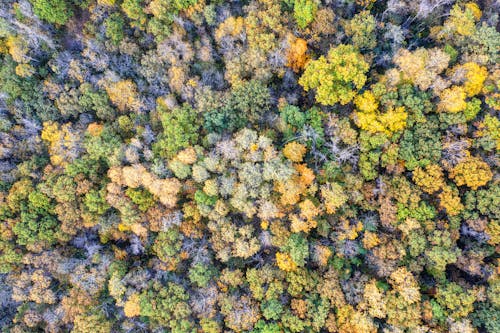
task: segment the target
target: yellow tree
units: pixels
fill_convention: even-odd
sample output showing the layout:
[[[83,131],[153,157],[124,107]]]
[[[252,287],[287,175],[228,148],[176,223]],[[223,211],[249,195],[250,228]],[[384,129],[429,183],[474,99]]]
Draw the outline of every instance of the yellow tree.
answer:
[[[109,83],[106,87],[106,91],[108,94],[110,99],[117,107],[121,111],[131,110],[136,111],[140,108],[140,103],[137,91],[136,86],[131,80],[121,80],[121,81]]]
[[[425,167],[426,168],[416,167],[413,173],[413,180],[417,185],[421,187],[424,192],[431,194],[441,189],[444,185],[444,176],[442,170],[440,166],[435,164],[430,164]]]
[[[303,161],[303,157],[306,152],[306,146],[295,141],[294,141],[287,144],[286,144],[282,152],[284,156],[293,162],[301,162]]]
[[[449,175],[455,182],[459,186],[465,185],[475,190],[479,187],[487,184],[491,180],[493,175],[488,164],[479,157],[469,156],[463,161],[457,164],[451,171]]]
[[[337,210],[339,208],[346,202],[347,202],[348,198],[342,186],[337,183],[330,183],[321,186],[321,196],[323,200],[324,205],[328,214],[334,214]]]
[[[309,59],[307,55],[307,43],[304,39],[300,38],[290,37],[290,39],[294,39],[290,43],[290,45],[287,54],[287,66],[291,68],[295,72],[299,72],[306,64]]]
[[[310,61],[307,65],[304,73],[299,80],[299,84],[302,85],[305,91],[316,89],[316,100],[320,103],[326,105],[333,105],[337,103],[344,105],[350,102],[364,85],[367,79],[366,74],[370,67],[358,50],[351,45],[346,45],[343,44],[331,49],[326,57],[322,56],[316,60]]]

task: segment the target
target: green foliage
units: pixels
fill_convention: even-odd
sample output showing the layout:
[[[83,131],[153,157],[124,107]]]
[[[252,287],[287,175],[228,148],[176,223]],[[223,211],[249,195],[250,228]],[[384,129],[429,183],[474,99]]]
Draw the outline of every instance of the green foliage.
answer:
[[[176,228],[171,228],[166,231],[159,233],[153,245],[152,249],[154,253],[158,256],[158,258],[164,261],[168,261],[171,259],[178,259],[174,257],[177,256],[180,249],[182,245],[182,236]]]
[[[204,128],[211,132],[221,133],[227,131],[232,132],[244,127],[249,121],[254,122],[258,121],[264,113],[268,111],[270,106],[270,94],[268,89],[262,82],[255,80],[251,80],[237,85],[222,99],[221,106],[204,114]]]
[[[138,208],[142,211],[146,211],[155,204],[155,200],[152,194],[146,190],[144,189],[136,189],[128,188],[125,192],[126,194],[132,201],[133,202],[138,205]]]
[[[283,306],[280,301],[279,301],[275,299],[270,299],[272,300],[267,300],[262,302],[261,305],[261,310],[264,317],[268,320],[276,320],[280,319],[281,315],[283,312]]]
[[[403,134],[400,144],[399,157],[406,162],[405,167],[409,170],[413,170],[416,166],[424,167],[431,163],[437,163],[441,156],[441,139],[439,133],[439,128],[435,118],[430,118],[424,123],[417,123],[411,128],[407,128]]]
[[[186,320],[192,312],[188,303],[189,296],[181,285],[170,282],[164,286],[159,283],[153,283],[145,290],[140,294],[140,315],[146,317],[156,326],[169,327],[174,332],[182,332],[177,330],[185,325],[189,328],[190,324]],[[184,332],[191,332],[191,329],[186,329]]]
[[[52,23],[63,25],[67,23],[69,19],[73,16],[73,12],[69,3],[64,0],[31,0],[33,4],[33,8],[36,15],[47,22]]]
[[[189,274],[188,274],[190,282],[193,284],[199,287],[203,288],[207,286],[210,281],[211,281],[215,274],[216,273],[213,267],[209,267],[200,263],[197,263],[189,269]]]
[[[90,84],[84,83],[80,88],[81,94],[79,98],[79,105],[86,111],[91,111],[95,112],[96,116],[101,119],[106,120],[111,120],[115,117],[116,111],[110,106],[109,102],[109,98],[106,92],[98,92],[93,90]]]
[[[159,110],[163,131],[154,145],[153,148],[156,154],[164,158],[172,158],[180,150],[194,144],[198,141],[199,133],[198,117],[188,105],[183,106],[170,111],[160,105]]]
[[[115,164],[116,160],[115,161],[116,155],[120,153],[121,141],[119,137],[114,133],[110,127],[105,126],[101,134],[97,136],[93,136],[89,135],[85,138],[84,142],[84,146],[87,151],[88,155],[91,160],[97,161],[101,160],[106,162],[106,164],[111,165]]]
[[[22,204],[20,216],[20,221],[15,224],[12,230],[17,237],[17,244],[22,245],[32,245],[39,243],[50,245],[54,244],[57,240],[57,235],[59,228],[59,223],[55,217],[49,214],[50,212],[35,207],[30,203],[26,204]]]
[[[12,243],[0,239],[0,252],[1,250],[0,259],[0,274],[5,274],[10,272],[16,265],[21,264],[23,256],[20,250],[15,247]]]
[[[290,254],[292,259],[298,266],[302,266],[306,263],[306,259],[309,255],[309,247],[307,239],[301,234],[292,234],[288,239],[286,245],[282,249]]]
[[[315,0],[294,0],[294,10],[293,14],[298,26],[302,29],[306,28],[314,19],[318,8],[318,6]]]
[[[480,302],[476,304],[476,308],[472,316],[474,326],[478,327],[483,327],[488,333],[492,333],[500,331],[500,309],[487,302]]]
[[[217,199],[217,197],[215,196],[211,196],[200,190],[199,190],[195,192],[194,198],[197,204],[199,205],[212,206],[216,203]]]
[[[373,49],[376,45],[376,34],[375,30],[376,26],[376,21],[374,17],[369,13],[371,12],[365,10],[357,14],[349,21],[344,24],[344,27],[347,35],[352,39],[353,45],[361,49]]]
[[[84,203],[88,210],[93,213],[100,215],[104,214],[110,207],[105,199],[105,190],[104,188],[99,191],[93,189],[86,194],[84,199]]]
[[[443,287],[438,288],[438,291],[436,297],[437,302],[446,310],[447,315],[452,317],[456,319],[461,318],[466,316],[473,311],[473,304],[476,298],[472,292],[467,292],[462,289],[457,283],[452,282]]]
[[[123,29],[124,31],[124,21],[122,16],[118,13],[114,13],[108,17],[105,21],[106,31],[106,36],[111,40],[114,45],[117,45],[123,40],[124,36]]]

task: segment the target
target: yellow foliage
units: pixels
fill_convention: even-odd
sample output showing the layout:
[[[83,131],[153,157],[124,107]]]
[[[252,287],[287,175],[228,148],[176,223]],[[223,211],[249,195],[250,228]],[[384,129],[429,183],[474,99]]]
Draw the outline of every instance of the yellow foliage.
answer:
[[[346,305],[339,308],[337,312],[337,324],[339,333],[373,333],[377,332],[377,328],[370,317],[363,313],[355,310],[351,305]]]
[[[93,122],[95,123],[90,123],[87,128],[87,131],[90,135],[95,137],[100,135],[103,129],[103,126],[104,125]]]
[[[482,17],[482,13],[478,6],[472,2],[468,2],[462,10],[459,4],[455,4],[451,10],[450,9],[450,14],[444,25],[444,32],[449,33],[456,33],[463,36],[470,36],[474,33],[476,28],[475,25],[478,20]]]
[[[71,132],[70,124],[65,124],[60,127],[58,123],[50,121],[44,122],[42,131],[41,136],[42,140],[46,141],[48,145],[51,163],[56,166],[65,164],[67,156],[66,153],[72,151],[75,147],[77,143],[75,140],[77,139]]]
[[[262,229],[263,230],[267,230],[269,226],[269,222],[265,220],[264,220],[262,221],[261,221],[260,225]]]
[[[116,1],[117,0],[99,0],[97,1],[100,5],[107,6],[114,6]]]
[[[287,54],[287,66],[291,68],[295,72],[299,72],[303,68],[304,68],[306,64],[309,59],[308,55],[306,54],[307,50],[307,43],[304,39],[300,38],[295,38],[290,44]]]
[[[403,75],[403,78],[415,84],[422,90],[427,90],[435,81],[438,75],[448,67],[450,56],[444,52],[437,48],[430,49],[420,48],[412,52],[405,49],[400,49],[394,58],[394,60]]]
[[[355,121],[358,126],[362,129],[367,131],[371,133],[384,133],[389,135],[393,133],[404,129],[406,126],[407,113],[405,111],[404,107],[399,107],[394,109],[390,109],[384,113],[371,113],[355,112]]]
[[[440,101],[437,108],[441,111],[453,113],[457,113],[462,111],[466,109],[467,104],[465,100],[467,95],[463,87],[457,86],[453,86],[442,91],[440,95]]]
[[[243,17],[237,17],[231,16],[220,24],[218,28],[216,29],[215,36],[217,40],[221,40],[225,36],[229,35],[233,37],[237,37],[237,36],[242,34],[244,27],[245,22]]]
[[[315,205],[311,200],[307,199],[298,204],[301,211],[300,213],[301,217],[302,217],[308,220],[311,220],[318,216],[321,212],[320,208],[315,206]]]
[[[312,169],[308,168],[306,164],[297,164],[295,165],[294,166],[295,170],[299,173],[299,182],[304,186],[309,186],[313,184],[315,177],[314,171]]]
[[[346,201],[347,203],[348,198],[342,186],[337,183],[330,183],[321,186],[321,194],[326,210],[327,214],[334,214],[338,208],[342,206]]]
[[[17,75],[24,78],[25,77],[29,77],[33,75],[35,71],[34,67],[29,64],[20,64],[15,67],[15,71],[16,75]]]
[[[431,194],[437,191],[444,186],[444,176],[442,170],[440,166],[435,164],[428,164],[425,168],[417,167],[413,172],[413,180],[417,185],[421,187],[424,192]]]
[[[141,310],[139,302],[140,301],[139,296],[137,293],[133,293],[128,299],[125,303],[124,308],[124,312],[125,316],[130,318],[132,317],[139,316],[140,314],[140,310]]]
[[[476,2],[468,2],[465,6],[466,10],[470,10],[475,19],[475,20],[479,21],[482,16],[482,12]]]
[[[26,41],[21,37],[11,35],[11,36],[7,37],[6,41],[6,45],[13,60],[18,63],[25,63],[29,61],[29,59],[26,55],[29,50],[28,49],[28,45]]]
[[[120,111],[131,110],[137,110],[140,105],[136,88],[135,84],[130,80],[122,80],[115,83],[111,83],[106,87],[106,91],[108,94],[110,99],[117,107]]]
[[[359,220],[356,224],[351,224],[349,220],[344,218],[341,221],[341,231],[338,235],[338,239],[341,240],[346,240],[344,239],[352,240],[356,239],[359,235],[359,232],[363,230],[363,225]]]
[[[465,82],[463,86],[468,98],[476,95],[480,93],[483,87],[484,82],[488,76],[488,72],[486,68],[477,64],[473,62],[469,62],[459,66],[457,70],[465,70]]]
[[[62,139],[62,133],[60,132],[58,124],[54,122],[50,121],[46,122],[44,122],[42,132],[41,131],[41,136],[42,140],[46,141],[52,144],[53,143],[58,141]]]
[[[303,161],[303,157],[306,152],[306,146],[295,141],[294,141],[285,145],[283,149],[283,155],[287,158],[293,162],[301,162]]]
[[[314,172],[310,169],[304,164],[295,164],[294,167],[299,174],[296,174],[286,181],[282,182],[275,182],[275,190],[282,195],[280,200],[282,205],[293,205],[300,201],[300,196],[307,191],[309,186],[313,188],[312,184],[313,184],[315,177]]]
[[[451,170],[450,174],[450,178],[454,179],[455,183],[459,186],[465,185],[475,190],[479,187],[487,184],[492,178],[492,173],[487,163],[483,161],[480,157],[470,156],[463,161],[459,163]]]
[[[282,270],[288,272],[293,271],[297,269],[297,265],[296,264],[292,259],[290,255],[286,253],[277,252],[276,255],[276,259],[278,267]]]
[[[371,249],[380,244],[380,240],[377,234],[372,232],[367,231],[367,232],[364,233],[363,243],[363,247],[368,250]]]
[[[355,104],[359,111],[366,113],[375,113],[378,108],[378,102],[374,94],[369,90],[368,90],[361,94],[357,96],[356,96],[354,100]]]
[[[304,233],[308,233],[309,231],[317,226],[317,222],[314,220],[306,220],[300,217],[295,214],[291,214],[289,218],[291,222],[291,231],[295,233],[304,232]]]
[[[488,241],[488,243],[494,246],[500,244],[500,225],[499,221],[491,220],[488,224],[486,228],[486,233],[490,238]]]
[[[299,177],[294,176],[293,179],[288,180],[284,182],[277,182],[275,185],[275,190],[281,194],[280,201],[282,205],[294,205],[300,200],[300,196],[304,188],[298,181],[293,181]]]
[[[455,216],[459,214],[464,208],[463,204],[461,203],[460,198],[458,191],[454,191],[449,187],[447,186],[443,188],[443,191],[439,194],[440,204],[440,208],[446,209],[447,214],[451,216]]]
[[[367,308],[368,308],[368,312],[372,317],[381,318],[386,318],[386,302],[384,293],[380,291],[376,284],[376,280],[372,279],[370,282],[365,285],[363,298]]]
[[[418,283],[412,273],[408,271],[406,267],[400,267],[391,274],[389,280],[390,284],[393,286],[394,290],[398,292],[400,296],[402,296],[406,303],[412,304],[420,301],[421,296]]]

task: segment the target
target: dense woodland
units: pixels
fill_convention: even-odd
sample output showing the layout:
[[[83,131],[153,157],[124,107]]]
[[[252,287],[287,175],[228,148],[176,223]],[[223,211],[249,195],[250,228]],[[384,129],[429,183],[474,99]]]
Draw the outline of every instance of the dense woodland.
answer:
[[[8,333],[51,332],[98,333],[123,332],[207,333],[230,332],[277,333],[319,332],[360,333],[500,333],[500,186],[498,173],[500,140],[499,1],[411,0],[230,0],[1,0],[0,9],[0,328]]]

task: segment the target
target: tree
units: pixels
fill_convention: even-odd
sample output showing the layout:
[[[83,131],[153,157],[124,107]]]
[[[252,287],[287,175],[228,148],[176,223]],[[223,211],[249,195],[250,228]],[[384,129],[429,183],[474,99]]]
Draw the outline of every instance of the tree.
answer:
[[[307,65],[305,71],[299,80],[305,91],[312,89],[316,89],[316,100],[320,103],[326,105],[333,105],[337,103],[344,105],[350,102],[364,85],[367,79],[366,74],[370,66],[352,45],[341,45],[330,49],[326,58],[322,56],[317,60],[310,61]]]
[[[298,26],[302,29],[306,27],[314,20],[315,16],[318,6],[315,0],[294,0],[294,17],[296,20]]]
[[[465,110],[467,106],[466,100],[466,93],[463,87],[457,86],[453,86],[442,91],[440,95],[440,101],[438,107],[440,111],[455,113],[460,112]]]
[[[158,110],[162,125],[163,131],[158,138],[158,142],[153,145],[153,148],[158,155],[165,158],[172,158],[181,150],[197,143],[199,135],[199,119],[193,109],[187,105],[170,110],[167,109],[165,104],[160,101],[158,105]]]
[[[452,282],[440,287],[437,290],[436,299],[439,304],[446,310],[446,314],[456,319],[466,317],[469,313],[473,311],[473,304],[476,300],[475,291],[471,290],[467,291],[463,290],[461,286],[454,282]]]
[[[140,315],[148,318],[152,323],[154,327],[169,327],[172,331],[176,331],[181,327],[187,325],[188,328],[193,325],[187,320],[192,312],[188,303],[189,297],[184,288],[180,285],[169,281],[164,287],[159,281],[154,281],[149,284],[148,288],[141,292],[139,297],[140,311]]]
[[[433,85],[441,72],[446,69],[450,60],[450,56],[448,54],[437,48],[430,49],[420,48],[412,52],[401,48],[395,56],[393,61],[398,67],[403,75],[403,79],[407,80],[415,84],[422,90],[426,90]]]
[[[287,144],[285,146],[283,150],[283,155],[293,162],[301,162],[303,161],[303,157],[306,152],[306,147],[298,142],[294,141]]]
[[[204,114],[204,126],[208,131],[212,131],[220,133],[225,131],[232,132],[245,126],[248,122],[255,123],[259,121],[262,117],[270,108],[270,94],[267,87],[257,80],[239,82],[234,85],[230,92],[224,95],[217,107]]]
[[[36,15],[47,22],[62,25],[66,24],[71,17],[73,16],[73,12],[69,4],[64,0],[30,0],[33,4],[33,8]]]
[[[353,45],[362,50],[365,49],[369,50],[374,48],[376,45],[376,33],[375,35],[376,22],[375,18],[370,14],[370,11],[364,10],[357,14],[350,20],[344,23],[344,28],[347,36],[351,38]]]
[[[354,115],[355,123],[362,129],[372,133],[384,133],[389,135],[402,130],[406,127],[406,122],[408,115],[404,107],[391,108],[383,112],[378,112],[378,103],[373,94],[368,90],[361,95],[356,96],[355,103],[358,109]]]
[[[130,110],[136,111],[141,107],[135,83],[131,80],[119,80],[121,81],[109,83],[106,87],[106,91],[112,103],[116,105],[120,111],[125,112],[123,111]]]
[[[331,183],[329,184],[322,185],[321,190],[321,195],[324,201],[325,208],[328,214],[334,214],[343,204],[347,202],[348,198],[342,186],[337,183]]]
[[[124,36],[123,29],[124,31],[124,21],[122,16],[118,13],[114,13],[107,18],[105,22],[106,30],[106,36],[111,40],[114,45],[117,45],[123,40]]]
[[[487,184],[491,180],[493,175],[488,164],[479,157],[470,156],[463,161],[459,163],[451,170],[450,174],[450,178],[454,180],[457,185],[460,186],[465,185],[475,190],[479,187]]]
[[[419,186],[427,193],[431,194],[437,191],[445,186],[444,180],[444,176],[442,170],[439,165],[433,164],[429,164],[424,168],[418,167],[417,166],[413,172],[413,181]]]
[[[299,72],[303,68],[304,68],[306,64],[309,59],[309,57],[306,52],[307,52],[307,41],[301,38],[294,38],[291,42],[287,54],[287,66],[291,68],[295,72]]]

